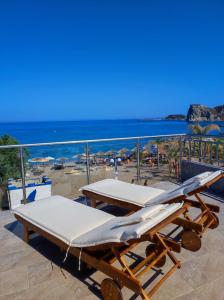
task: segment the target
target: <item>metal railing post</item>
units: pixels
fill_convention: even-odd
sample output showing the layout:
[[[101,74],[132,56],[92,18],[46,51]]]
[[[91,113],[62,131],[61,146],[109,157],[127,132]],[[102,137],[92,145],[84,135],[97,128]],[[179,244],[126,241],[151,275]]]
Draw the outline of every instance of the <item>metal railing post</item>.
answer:
[[[157,168],[158,170],[160,165],[159,158],[159,145],[157,142]]]
[[[193,159],[195,157],[196,153],[196,143],[194,139],[193,146]]]
[[[210,152],[209,161],[211,165],[212,163],[212,149],[213,145],[211,141],[210,143]]]
[[[185,157],[186,155],[185,156],[186,152],[186,141],[184,138],[182,145],[182,157]]]
[[[219,167],[219,144],[217,141],[216,148],[216,161]]]
[[[224,144],[222,142],[222,160],[224,160]]]
[[[25,176],[24,161],[24,151],[23,147],[20,147],[19,149],[20,155],[21,171],[22,182],[23,198],[23,203],[25,204],[27,203],[26,196],[26,189]]]
[[[204,141],[204,145],[203,154],[203,159],[205,160],[206,159],[207,149],[207,141]]]
[[[179,140],[180,146],[180,150],[179,165],[179,179],[181,179],[181,169],[182,155],[182,137],[180,136]]]
[[[189,139],[188,142],[189,142],[189,146],[188,151],[189,149],[188,154],[188,160],[191,161],[191,139]]]
[[[137,183],[140,183],[140,142],[138,139],[137,146]]]
[[[197,158],[199,158],[199,162],[201,162],[202,152],[202,141],[200,136],[199,141],[199,155],[198,153],[199,157]]]
[[[115,155],[114,160],[114,176],[115,180],[118,180],[118,169],[117,158]]]
[[[86,152],[85,150],[86,154],[86,170],[87,180],[87,184],[90,184],[90,172],[89,157],[89,146],[87,142],[86,144]]]

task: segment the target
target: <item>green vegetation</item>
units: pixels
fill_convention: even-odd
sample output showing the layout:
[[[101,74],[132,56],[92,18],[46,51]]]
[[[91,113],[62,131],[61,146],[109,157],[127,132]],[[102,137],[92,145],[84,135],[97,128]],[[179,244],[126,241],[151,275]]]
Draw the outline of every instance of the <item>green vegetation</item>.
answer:
[[[221,130],[219,126],[215,124],[211,124],[203,127],[198,124],[193,124],[195,125],[190,125],[189,127],[192,132],[193,133],[201,136],[206,135],[207,135],[212,131],[216,131],[220,132]],[[199,154],[199,162],[201,162],[202,152],[202,137],[200,137],[199,140],[199,150],[198,148]],[[207,147],[207,143],[205,146],[205,148]],[[207,150],[207,149],[205,149],[205,153]]]
[[[1,149],[0,152],[0,184],[2,185],[6,184],[8,178],[13,177],[13,178],[17,178],[21,177],[20,170],[20,163],[19,150],[15,148],[16,149]],[[3,135],[0,139],[0,146],[3,145],[7,145],[18,144],[18,141],[14,138],[8,135]],[[27,150],[23,152],[27,157],[28,153]]]

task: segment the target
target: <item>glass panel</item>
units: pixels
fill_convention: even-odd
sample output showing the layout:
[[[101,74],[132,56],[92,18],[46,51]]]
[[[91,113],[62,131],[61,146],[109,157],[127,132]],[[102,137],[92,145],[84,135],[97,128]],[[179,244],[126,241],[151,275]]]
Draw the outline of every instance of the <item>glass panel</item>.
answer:
[[[35,180],[39,180],[39,182],[48,182],[50,187],[51,193],[53,195],[60,195],[66,197],[70,199],[74,199],[81,196],[79,190],[82,186],[87,184],[86,167],[86,163],[85,146],[81,144],[73,145],[61,145],[38,147],[33,147],[30,152],[30,156],[27,162],[28,167],[28,171],[26,175],[26,180],[28,183],[28,178],[31,183]]]
[[[136,176],[137,169],[136,168],[136,162],[135,151],[136,141],[131,141],[116,141],[90,144],[90,154],[92,162],[90,170],[90,181],[94,182],[108,178],[116,178],[127,182],[131,182]]]

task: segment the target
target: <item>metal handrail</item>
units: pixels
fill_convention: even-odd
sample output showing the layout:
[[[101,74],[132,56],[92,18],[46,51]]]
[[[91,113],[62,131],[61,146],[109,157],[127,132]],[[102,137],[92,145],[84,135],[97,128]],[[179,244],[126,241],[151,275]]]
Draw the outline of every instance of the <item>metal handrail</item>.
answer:
[[[85,140],[81,140],[57,142],[49,142],[25,144],[5,145],[0,146],[0,149],[15,148],[35,147],[44,146],[64,145],[75,144],[80,144],[91,143],[102,142],[121,141],[145,139],[157,138],[161,138],[176,137],[186,136],[188,134],[171,134],[169,135],[159,135],[147,136],[129,137],[115,138],[99,139]]]

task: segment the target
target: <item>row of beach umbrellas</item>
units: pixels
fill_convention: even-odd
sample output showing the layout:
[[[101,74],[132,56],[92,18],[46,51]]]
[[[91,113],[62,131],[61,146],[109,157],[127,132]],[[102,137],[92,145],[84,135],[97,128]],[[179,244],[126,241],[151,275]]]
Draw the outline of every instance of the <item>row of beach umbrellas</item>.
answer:
[[[134,147],[134,148],[130,150],[126,148],[123,148],[118,151],[110,150],[106,152],[100,151],[96,153],[92,154],[89,154],[89,158],[99,157],[100,158],[108,157],[112,156],[117,155],[121,157],[129,156],[137,151],[136,147]],[[63,163],[70,159],[66,157],[55,158],[50,156],[46,156],[48,157],[41,157],[33,158],[28,160],[29,163],[48,163],[54,161],[60,162]],[[78,154],[73,156],[72,158],[75,159],[86,159],[86,153],[81,153],[83,154]],[[149,150],[148,149],[144,147],[142,153],[145,154],[149,154]]]

